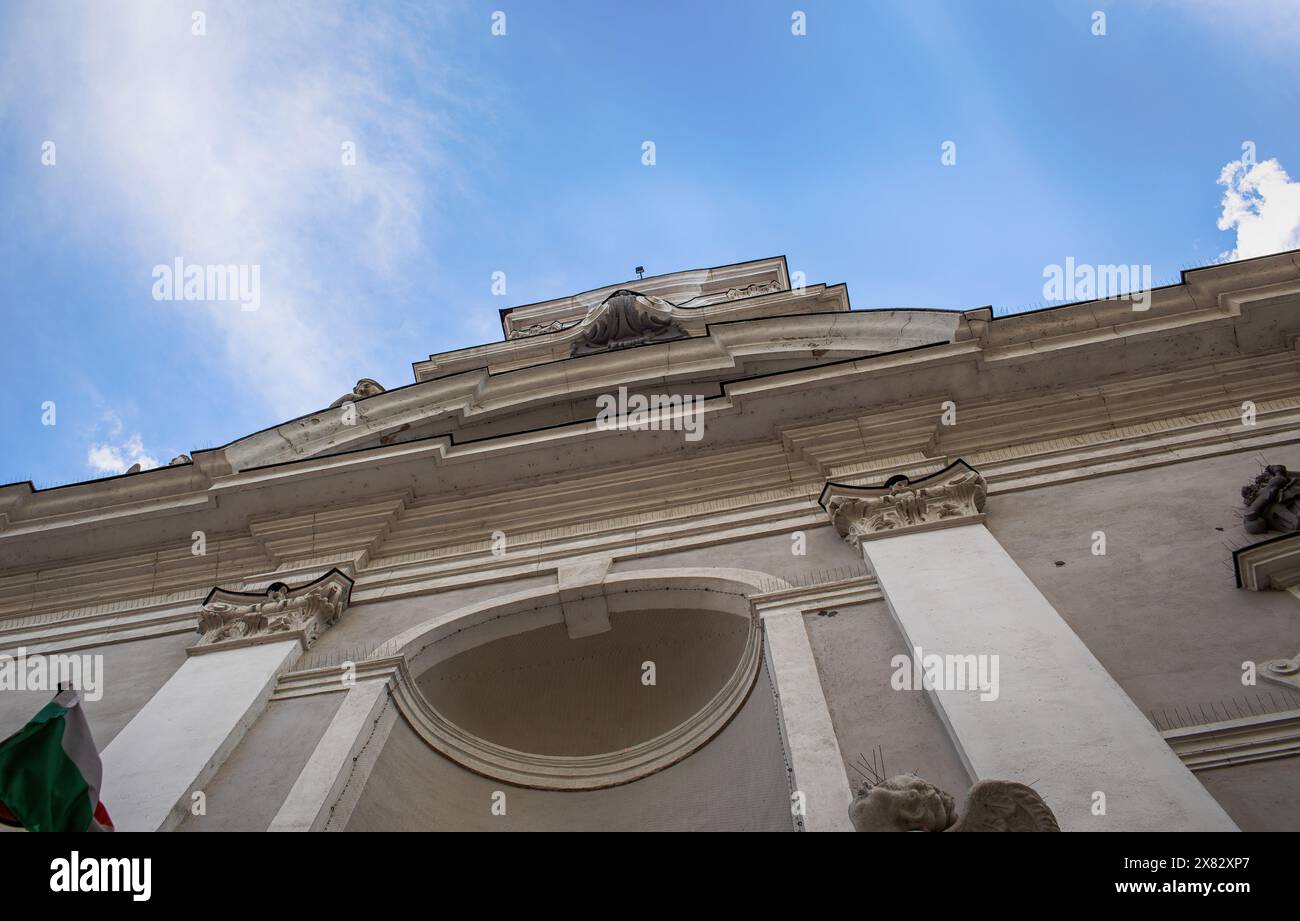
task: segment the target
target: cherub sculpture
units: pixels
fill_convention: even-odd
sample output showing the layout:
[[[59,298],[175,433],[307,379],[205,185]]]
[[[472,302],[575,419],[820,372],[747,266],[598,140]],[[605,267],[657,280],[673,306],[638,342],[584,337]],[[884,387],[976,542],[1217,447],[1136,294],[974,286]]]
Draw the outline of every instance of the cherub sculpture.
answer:
[[[1016,782],[995,780],[980,781],[971,787],[962,811],[958,813],[953,797],[916,775],[901,775],[883,778],[883,754],[878,766],[868,765],[861,759],[862,767],[854,767],[868,777],[849,806],[849,815],[856,832],[928,831],[933,832],[974,832],[978,831],[1021,832],[1056,832],[1060,830],[1054,815],[1043,799],[1032,788]]]
[[[330,404],[330,408],[335,408],[349,402],[353,403],[359,400],[385,393],[385,388],[373,379],[360,379],[351,392],[341,396]]]
[[[1243,523],[1246,533],[1261,534],[1271,531],[1290,532],[1300,530],[1300,484],[1284,465],[1267,465],[1253,480],[1242,489],[1243,500],[1247,507]]]

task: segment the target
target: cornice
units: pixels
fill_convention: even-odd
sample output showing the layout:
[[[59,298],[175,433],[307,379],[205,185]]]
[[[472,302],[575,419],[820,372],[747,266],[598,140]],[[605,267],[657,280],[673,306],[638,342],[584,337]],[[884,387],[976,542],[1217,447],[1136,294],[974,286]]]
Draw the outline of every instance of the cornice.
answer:
[[[739,358],[789,347],[791,357],[826,351],[827,342],[806,338],[822,324],[822,338],[851,351],[881,340],[870,311],[756,319],[711,325],[707,336],[525,369],[525,377],[493,376],[482,370],[398,389],[358,402],[358,426],[323,428],[320,413],[259,433],[221,449],[196,453],[194,464],[34,493],[27,483],[0,488],[1,547],[7,539],[105,525],[210,512],[213,497],[220,489],[274,486],[361,465],[451,461],[532,448],[560,439],[598,436],[591,426],[580,423],[463,444],[450,434],[412,443],[353,448],[370,440],[384,441],[436,413],[463,420],[498,418],[563,394],[574,399],[634,379],[663,380],[666,367],[686,381],[705,367],[734,368]],[[910,374],[942,393],[942,383],[970,361],[972,370],[997,368],[1012,351],[1039,339],[1046,345],[1019,356],[1036,360],[1047,354],[1075,356],[1072,366],[1055,359],[1046,380],[1139,374],[1142,362],[1162,361],[1177,369],[1198,358],[1225,361],[1257,353],[1268,342],[1293,344],[1300,318],[1274,311],[1245,322],[1262,308],[1287,302],[1300,273],[1292,253],[1186,273],[1184,284],[1153,292],[1151,310],[1144,315],[1122,300],[1093,302],[994,319],[986,309],[959,315],[920,311],[884,313],[958,323],[952,344],[892,351],[722,383],[723,395],[706,402],[706,409],[722,419],[741,402],[816,388],[846,388],[869,379],[890,379],[888,399],[896,399]],[[1161,339],[1183,336],[1162,358],[1160,349],[1144,346],[1141,353],[1105,345],[1111,335],[1116,343]],[[978,373],[971,380],[981,384],[980,398],[1008,395],[989,386],[995,377]],[[290,473],[265,474],[266,464],[281,465],[305,464]],[[1034,378],[1006,377],[1032,389]],[[233,469],[245,470],[233,484],[225,482]],[[1101,344],[1100,359],[1083,353]],[[779,326],[793,323],[787,334]]]
[[[803,613],[871,603],[884,600],[877,580],[872,576],[863,574],[820,582],[804,586],[794,586],[756,594],[750,597],[761,619],[793,611]]]
[[[365,445],[384,440],[443,418],[458,434],[430,437],[423,444],[447,456],[478,442],[467,442],[472,426],[567,401],[590,400],[621,387],[659,387],[696,383],[696,391],[716,392],[727,374],[735,374],[747,358],[809,357],[816,353],[834,358],[867,356],[943,342],[955,329],[956,314],[930,311],[882,311],[845,314],[816,313],[763,317],[713,324],[689,338],[569,359],[569,350],[581,340],[583,329],[576,329],[555,344],[561,354],[548,363],[492,371],[476,368],[381,394],[355,404],[353,417],[324,410],[250,436],[220,450],[233,470],[244,471],[287,462],[325,457]],[[498,447],[535,437],[535,431],[522,431],[490,438]],[[742,379],[724,386],[748,393]],[[775,376],[763,376],[761,389],[771,389]],[[881,363],[872,369],[892,367],[892,363]],[[412,441],[390,443],[394,449]]]
[[[1239,548],[1232,553],[1237,587],[1253,591],[1273,589],[1289,590],[1300,586],[1300,533],[1288,533],[1261,540]]]
[[[209,538],[208,557],[192,557],[188,541],[166,550],[81,561],[0,575],[0,622],[113,621],[134,607],[148,608],[161,589],[184,591],[198,585],[350,560],[357,567],[359,599],[390,593],[417,594],[505,577],[526,579],[570,556],[602,549],[621,556],[650,554],[825,524],[813,500],[825,479],[870,483],[901,470],[918,477],[942,468],[952,457],[926,453],[945,441],[937,437],[932,401],[874,415],[786,428],[780,442],[642,463],[554,481],[484,489],[462,496],[384,497],[311,515],[288,516],[285,527],[263,531],[262,545],[247,537]],[[1146,382],[1131,379],[1099,401],[1038,396],[991,406],[962,402],[963,418],[992,432],[1019,425],[1020,443],[968,454],[995,494],[1221,454],[1257,450],[1300,441],[1300,397],[1260,402],[1256,426],[1246,430],[1239,421],[1239,393],[1219,385],[1219,409],[1109,428],[1095,428],[1111,417],[1142,418],[1141,403],[1179,402],[1174,383],[1159,374]],[[1258,363],[1254,392],[1294,391],[1294,355]],[[505,560],[491,557],[489,533],[499,527],[509,533],[511,551]],[[1195,398],[1209,403],[1214,381],[1208,377]],[[1226,377],[1239,373],[1237,361],[1214,365]],[[1091,405],[1092,413],[1077,418],[1074,407]],[[1184,371],[1188,381],[1200,373],[1194,366]]]
[[[1300,755],[1300,710],[1285,711],[1165,731],[1161,735],[1189,769],[1195,772]]]
[[[923,476],[962,455],[985,476],[993,493],[1300,441],[1300,372],[1293,327],[1300,325],[1285,275],[1300,276],[1290,255],[1190,273],[1183,294],[1189,311],[1221,310],[1220,299],[1232,300],[1242,315],[1228,322],[1196,320],[1155,369],[1145,365],[1165,341],[1143,340],[1141,349],[1085,347],[1069,364],[1042,366],[1092,382],[1040,387],[1033,367],[1007,376],[1004,363],[984,360],[987,343],[1006,344],[1030,321],[969,311],[964,322],[980,334],[960,341],[842,360],[725,383],[704,408],[713,441],[685,455],[629,433],[602,432],[589,420],[463,443],[447,437],[367,448],[231,473],[225,450],[198,453],[194,464],[32,494],[29,483],[0,488],[0,549],[41,548],[41,562],[0,574],[0,617],[109,616],[117,600],[127,603],[307,561],[350,561],[359,571],[411,572],[413,585],[459,578],[452,570],[414,576],[445,552],[469,561],[482,553],[468,536],[486,520],[505,521],[515,533],[542,531],[528,523],[545,514],[555,527],[626,552],[698,539],[688,522],[709,520],[711,512],[684,511],[682,519],[621,530],[599,527],[646,502],[666,510],[692,508],[702,495],[738,497],[782,485],[802,496],[828,478],[856,484],[899,469]],[[851,351],[916,322],[949,323],[953,314],[888,312],[774,317],[713,324],[707,336],[530,370],[556,387],[610,387],[624,370],[651,379],[666,369],[694,376],[724,348],[729,363],[786,348],[791,356],[827,340]],[[478,418],[507,415],[534,398],[524,385],[534,377],[505,375],[472,395]],[[418,417],[418,385],[363,400],[359,411],[395,399]],[[117,553],[127,525],[167,546]],[[187,559],[192,526],[208,530],[208,558]],[[940,426],[939,402],[956,400],[960,425]],[[98,555],[61,549],[88,545],[93,534],[110,535]],[[534,565],[547,566],[558,550],[538,542]],[[1257,425],[1240,425],[1240,404],[1256,403]],[[501,476],[466,487],[468,472],[497,471]],[[795,522],[804,512],[791,511],[770,520]],[[580,366],[591,370],[566,383],[564,378]],[[741,533],[755,522],[722,531]]]

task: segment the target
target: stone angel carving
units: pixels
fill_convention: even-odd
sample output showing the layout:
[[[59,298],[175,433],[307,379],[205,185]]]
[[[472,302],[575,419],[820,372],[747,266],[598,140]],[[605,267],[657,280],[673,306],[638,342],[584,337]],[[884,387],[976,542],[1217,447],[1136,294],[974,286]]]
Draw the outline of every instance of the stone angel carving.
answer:
[[[1300,530],[1300,481],[1284,465],[1267,465],[1251,482],[1242,488],[1242,497],[1247,509],[1243,522],[1244,531],[1253,534],[1262,534],[1270,531],[1293,532]]]
[[[856,832],[926,831],[933,832],[1059,832],[1059,826],[1053,813],[1041,796],[1028,786],[1013,781],[987,780],[978,782],[971,787],[962,810],[958,813],[953,797],[916,775],[899,775],[884,779],[882,754],[878,767],[865,764],[854,767],[868,777],[849,806],[849,815]]]
[[[336,408],[346,403],[353,403],[366,398],[384,393],[386,389],[376,381],[372,379],[363,378],[357,382],[352,391],[341,396],[331,403],[329,408]]]

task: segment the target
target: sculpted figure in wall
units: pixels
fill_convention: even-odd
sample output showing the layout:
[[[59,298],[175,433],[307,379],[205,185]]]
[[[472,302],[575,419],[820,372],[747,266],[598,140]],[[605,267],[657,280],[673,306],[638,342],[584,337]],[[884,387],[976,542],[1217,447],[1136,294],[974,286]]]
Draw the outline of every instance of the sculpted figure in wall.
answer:
[[[1015,832],[1035,831],[1054,832],[1060,830],[1054,814],[1038,794],[1026,785],[1008,781],[980,781],[969,790],[964,808],[958,814],[953,797],[916,775],[899,775],[879,782],[863,784],[849,808],[849,815],[856,832],[875,832],[929,831],[934,832],[1008,831]]]
[[[1242,489],[1243,500],[1248,508],[1243,522],[1245,532],[1253,534],[1261,534],[1269,531],[1292,532],[1300,530],[1300,484],[1284,465],[1269,465]]]

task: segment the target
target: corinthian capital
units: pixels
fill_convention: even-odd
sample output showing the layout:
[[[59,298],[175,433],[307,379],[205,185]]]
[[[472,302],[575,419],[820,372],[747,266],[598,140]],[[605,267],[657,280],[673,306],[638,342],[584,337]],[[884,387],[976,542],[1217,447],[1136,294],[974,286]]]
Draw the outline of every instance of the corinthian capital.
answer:
[[[901,474],[889,478],[884,485],[873,487],[827,482],[819,500],[839,534],[850,544],[856,547],[863,541],[916,530],[922,530],[981,520],[987,494],[987,485],[982,475],[959,459],[940,471],[914,481]]]
[[[199,613],[197,632],[202,636],[189,650],[191,655],[229,648],[299,638],[308,649],[323,632],[340,618],[349,600],[352,580],[335,568],[318,579],[295,589],[276,581],[261,593],[236,592],[214,587]]]

